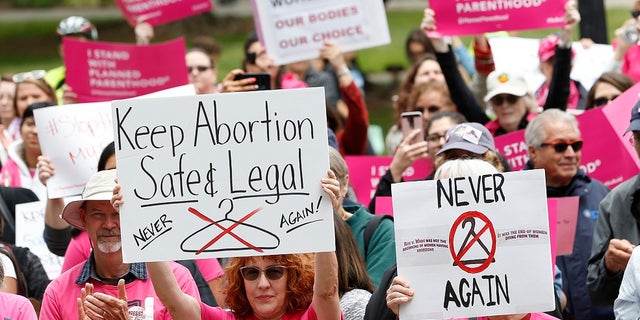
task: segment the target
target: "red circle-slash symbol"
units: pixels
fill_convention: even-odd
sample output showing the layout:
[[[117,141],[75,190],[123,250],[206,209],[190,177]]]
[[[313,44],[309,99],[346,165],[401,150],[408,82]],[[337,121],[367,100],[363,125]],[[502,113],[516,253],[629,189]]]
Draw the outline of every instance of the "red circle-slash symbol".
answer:
[[[491,263],[495,261],[494,257],[496,249],[496,234],[493,226],[490,220],[483,214],[477,211],[468,211],[459,216],[453,224],[450,231],[449,238],[449,249],[454,261],[453,266],[457,265],[461,269],[466,272],[475,274],[484,271]],[[464,256],[474,244],[480,246],[487,254],[487,259],[463,259]],[[460,227],[462,230],[466,224],[471,224],[471,227],[465,238],[457,253],[454,247],[454,238]],[[492,242],[489,250],[480,238],[488,230]],[[476,234],[475,228],[476,219],[485,223]],[[480,264],[472,268],[471,264]]]

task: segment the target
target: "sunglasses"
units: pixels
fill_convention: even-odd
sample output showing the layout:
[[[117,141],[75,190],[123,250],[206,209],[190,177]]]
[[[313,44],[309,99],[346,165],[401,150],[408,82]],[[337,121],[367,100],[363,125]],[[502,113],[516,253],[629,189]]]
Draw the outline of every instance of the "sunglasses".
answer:
[[[640,15],[640,10],[631,10],[630,13],[633,18],[637,19]]]
[[[438,106],[434,105],[431,105],[427,107],[426,108],[421,106],[417,106],[413,108],[413,111],[418,111],[422,113],[426,112],[425,111],[425,110],[432,114],[433,113],[439,112],[442,108]]]
[[[568,141],[556,141],[544,143],[540,143],[540,147],[544,147],[549,146],[553,147],[556,152],[561,153],[565,152],[568,148],[570,145],[574,152],[580,151],[583,145],[583,141],[581,140],[572,140]]]
[[[250,281],[254,281],[258,279],[262,271],[269,280],[278,280],[282,278],[287,267],[279,265],[273,265],[269,266],[263,270],[257,267],[251,266],[245,266],[240,268],[241,274],[244,280]]]
[[[19,83],[29,79],[36,80],[42,79],[46,76],[46,71],[44,70],[34,70],[32,71],[24,72],[13,75],[12,79],[14,83]]]
[[[207,66],[188,66],[187,68],[189,73],[192,73],[195,68],[199,73],[205,72],[213,67]]]
[[[606,105],[611,101],[612,101],[618,97],[616,94],[615,96],[609,97],[603,97],[595,98],[593,101],[593,106],[597,107],[601,107]]]
[[[518,100],[520,97],[515,95],[507,94],[503,94],[492,97],[490,101],[492,105],[497,106],[502,105],[505,101],[509,104],[515,104]]]

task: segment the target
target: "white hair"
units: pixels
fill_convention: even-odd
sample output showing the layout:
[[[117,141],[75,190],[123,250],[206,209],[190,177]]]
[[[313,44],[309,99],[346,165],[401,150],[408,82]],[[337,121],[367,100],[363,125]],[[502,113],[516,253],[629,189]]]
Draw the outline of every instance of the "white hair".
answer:
[[[445,179],[454,177],[477,176],[487,174],[500,173],[495,166],[488,162],[480,159],[453,159],[445,162],[437,169],[434,175],[434,179]]]

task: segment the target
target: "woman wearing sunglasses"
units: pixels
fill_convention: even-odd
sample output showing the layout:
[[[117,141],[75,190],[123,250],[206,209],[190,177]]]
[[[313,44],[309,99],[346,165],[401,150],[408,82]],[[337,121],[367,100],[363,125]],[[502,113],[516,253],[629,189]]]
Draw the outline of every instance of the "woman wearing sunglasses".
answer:
[[[627,76],[618,72],[605,72],[593,84],[587,95],[586,100],[585,110],[606,106],[608,104],[628,89],[634,85],[634,82]]]
[[[230,310],[209,306],[183,292],[178,285],[168,262],[150,262],[146,264],[155,290],[159,298],[168,310],[173,319],[233,320],[239,319],[264,320],[293,320],[304,319],[331,320],[344,319],[340,306],[338,287],[338,265],[335,252],[319,252],[314,254],[284,254],[280,255],[232,258],[225,270],[227,284],[225,289],[226,297],[226,305]],[[340,197],[340,184],[333,172],[329,171],[328,176],[321,181],[322,188],[331,200],[334,212],[341,206]],[[118,209],[123,201],[122,194],[115,193],[112,199],[113,206]],[[110,299],[101,303],[127,304],[126,302],[110,296],[97,298]],[[96,304],[90,305],[94,299],[83,300],[84,307],[96,308]]]

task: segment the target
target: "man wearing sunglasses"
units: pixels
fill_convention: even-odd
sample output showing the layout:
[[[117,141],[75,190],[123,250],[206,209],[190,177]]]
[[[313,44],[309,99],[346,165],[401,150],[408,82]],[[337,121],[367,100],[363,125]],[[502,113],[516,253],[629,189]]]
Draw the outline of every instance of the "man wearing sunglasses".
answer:
[[[591,178],[579,167],[583,143],[577,121],[574,116],[558,109],[548,109],[535,117],[526,127],[525,134],[530,160],[524,169],[544,169],[545,173],[548,197],[562,197],[579,196],[579,206],[575,238],[572,254],[556,257],[556,264],[562,273],[563,291],[566,297],[565,319],[597,320],[604,319],[614,319],[612,307],[600,307],[593,305],[590,296],[587,286],[587,265],[591,252],[592,237],[596,223],[600,201],[607,195],[609,189],[600,182]]]
[[[616,315],[621,319],[636,319],[640,311],[638,302],[637,292],[631,292],[622,288],[623,278],[633,250],[640,242],[640,176],[635,176],[620,184],[606,196],[600,205],[600,212],[593,237],[592,254],[588,266],[588,284],[594,303],[611,306],[615,304]],[[636,153],[640,154],[640,101],[631,109],[631,120],[627,132],[631,131],[633,135],[633,143]],[[630,311],[634,312],[632,317]],[[633,286],[638,287],[634,282]]]

